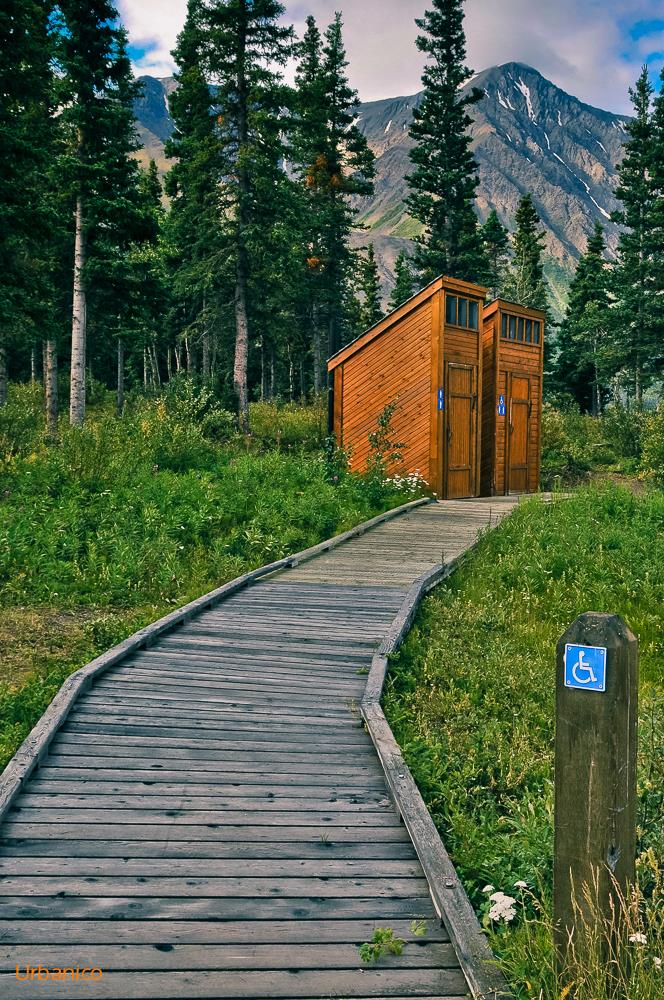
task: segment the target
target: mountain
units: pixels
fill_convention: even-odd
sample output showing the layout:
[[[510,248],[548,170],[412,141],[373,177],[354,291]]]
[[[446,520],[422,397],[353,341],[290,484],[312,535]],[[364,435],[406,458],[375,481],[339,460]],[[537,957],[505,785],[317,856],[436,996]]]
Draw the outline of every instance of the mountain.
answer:
[[[530,191],[546,232],[547,274],[553,294],[555,311],[560,315],[573,269],[598,218],[604,225],[610,255],[617,247],[618,227],[610,221],[610,213],[619,206],[612,194],[617,182],[616,166],[621,159],[627,118],[588,106],[561,90],[532,68],[520,63],[510,63],[480,72],[465,87],[481,89],[485,98],[471,109],[473,146],[479,166],[478,213],[483,220],[494,207],[505,224],[511,227],[519,198]],[[395,258],[417,233],[417,224],[404,213],[405,176],[411,168],[409,127],[413,108],[421,102],[421,94],[366,103],[358,107],[357,118],[376,156],[375,196],[360,203],[360,220],[369,230],[356,233],[355,244],[375,243],[385,291],[391,286]],[[135,106],[144,159],[153,157],[162,171],[166,166],[162,146],[174,127],[167,108],[167,96],[175,85],[171,78],[142,77],[143,93]]]

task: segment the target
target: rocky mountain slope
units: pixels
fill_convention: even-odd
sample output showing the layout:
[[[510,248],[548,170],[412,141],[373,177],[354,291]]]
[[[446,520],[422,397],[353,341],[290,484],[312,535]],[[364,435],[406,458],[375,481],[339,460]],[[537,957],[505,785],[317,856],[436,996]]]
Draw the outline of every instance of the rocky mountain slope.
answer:
[[[618,231],[608,216],[618,206],[612,194],[616,183],[616,164],[620,161],[627,119],[583,104],[545,79],[538,71],[517,62],[479,72],[466,86],[482,89],[485,98],[471,110],[473,144],[480,171],[477,207],[482,220],[493,207],[510,228],[520,195],[531,192],[547,235],[547,273],[558,312],[562,306],[571,273],[597,218],[605,224],[610,254],[616,248]],[[418,227],[404,212],[405,177],[411,167],[408,153],[411,145],[408,130],[413,108],[422,99],[420,94],[362,104],[357,116],[378,161],[374,196],[362,203],[360,219],[369,229],[356,235],[358,245],[373,241],[380,262],[385,289],[391,286],[394,261],[401,247],[408,247]],[[153,157],[164,170],[163,144],[173,128],[165,99],[174,86],[172,79],[142,78],[145,91],[135,107],[140,135],[144,145],[143,157]]]

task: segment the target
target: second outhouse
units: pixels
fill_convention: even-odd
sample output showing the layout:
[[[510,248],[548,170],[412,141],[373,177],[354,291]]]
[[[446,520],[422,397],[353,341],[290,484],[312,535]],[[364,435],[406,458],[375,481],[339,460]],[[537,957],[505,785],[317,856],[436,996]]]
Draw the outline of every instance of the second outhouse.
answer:
[[[485,287],[441,276],[331,358],[327,365],[333,381],[332,428],[338,443],[349,451],[352,470],[363,471],[370,456],[369,434],[377,428],[378,417],[388,404],[396,403],[392,424],[392,439],[404,443],[403,457],[394,472],[420,474],[440,497],[453,499],[480,495],[480,403],[482,396],[482,345],[483,313],[486,291]]]
[[[483,310],[483,369],[481,495],[485,496],[535,492],[539,489],[541,441],[542,389],[545,322],[545,314],[498,298]]]

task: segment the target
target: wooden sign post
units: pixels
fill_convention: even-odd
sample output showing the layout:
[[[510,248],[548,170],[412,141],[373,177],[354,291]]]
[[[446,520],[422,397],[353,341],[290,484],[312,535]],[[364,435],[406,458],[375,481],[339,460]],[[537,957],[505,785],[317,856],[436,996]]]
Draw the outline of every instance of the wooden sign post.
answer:
[[[636,824],[636,780],[638,681],[638,641],[618,615],[588,613],[578,617],[561,638],[557,646],[556,711],[554,905],[558,970],[563,972],[570,940],[578,939],[579,922],[592,926],[593,918],[584,895],[584,885],[590,888],[599,912],[609,918],[616,884],[623,892],[635,878]]]

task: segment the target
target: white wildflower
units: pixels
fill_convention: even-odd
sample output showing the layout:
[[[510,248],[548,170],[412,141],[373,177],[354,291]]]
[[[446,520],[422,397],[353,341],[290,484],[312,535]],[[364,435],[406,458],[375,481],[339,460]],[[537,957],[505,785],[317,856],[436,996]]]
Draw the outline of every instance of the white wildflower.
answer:
[[[653,960],[654,965],[657,969],[661,969],[662,967],[662,959],[658,957],[654,957]]]
[[[516,900],[500,891],[492,894],[489,898],[493,904],[489,912],[489,918],[493,921],[498,921],[503,920],[507,923],[511,922],[514,918],[516,914]]]
[[[629,936],[629,942],[641,945],[646,945],[647,941],[646,935],[640,932],[638,932]]]
[[[483,888],[482,892],[486,894],[489,894],[495,891],[495,887],[493,885],[489,884]]]
[[[514,883],[515,888],[522,889],[527,889],[528,887],[527,883],[522,880],[518,881]]]

